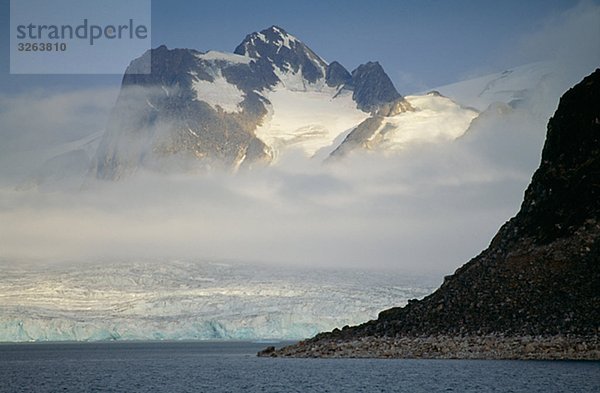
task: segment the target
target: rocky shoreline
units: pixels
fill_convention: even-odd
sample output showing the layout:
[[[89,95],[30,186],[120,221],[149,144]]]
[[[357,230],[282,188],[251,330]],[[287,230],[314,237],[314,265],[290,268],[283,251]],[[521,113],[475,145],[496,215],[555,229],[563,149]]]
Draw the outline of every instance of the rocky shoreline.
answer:
[[[599,336],[568,336],[564,335],[544,336],[505,336],[501,335],[469,336],[440,336],[404,337],[397,338],[387,337],[363,337],[348,341],[344,340],[323,340],[316,342],[310,340],[302,341],[296,344],[278,349],[271,347],[257,353],[261,357],[327,358],[393,358],[416,359],[475,359],[500,360],[600,360],[600,340]]]

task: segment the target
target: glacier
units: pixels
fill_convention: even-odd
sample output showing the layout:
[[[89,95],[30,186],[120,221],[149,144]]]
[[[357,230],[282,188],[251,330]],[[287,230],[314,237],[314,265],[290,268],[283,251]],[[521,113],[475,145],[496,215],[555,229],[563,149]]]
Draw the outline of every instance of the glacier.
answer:
[[[303,152],[306,156],[311,157],[324,148],[329,154],[335,147],[335,140],[341,134],[346,133],[369,116],[356,108],[351,91],[340,91],[326,86],[305,91],[289,89],[280,84],[264,94],[271,104],[268,107],[268,115],[265,122],[255,130],[256,136],[272,149],[276,161],[285,149],[294,148]]]
[[[380,311],[389,307],[406,304],[409,299],[422,297],[432,292],[438,282],[432,277],[405,276],[398,273],[350,270],[314,270],[230,263],[178,261],[144,261],[140,262],[58,264],[42,266],[3,263],[0,268],[0,342],[130,340],[229,340],[300,339],[312,336],[319,332],[363,322],[375,318]]]

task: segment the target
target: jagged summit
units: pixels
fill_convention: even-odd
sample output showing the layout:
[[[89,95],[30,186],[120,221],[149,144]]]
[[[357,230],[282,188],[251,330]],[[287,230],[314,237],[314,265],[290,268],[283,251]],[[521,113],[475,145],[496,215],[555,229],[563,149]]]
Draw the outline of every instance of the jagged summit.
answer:
[[[369,62],[358,67],[352,72],[353,97],[360,109],[370,112],[376,110],[382,104],[394,101],[403,97],[397,91],[389,77],[378,62]]]
[[[266,55],[260,51],[267,46],[272,46],[281,50],[282,48],[293,49],[302,43],[299,39],[285,31],[283,28],[274,25],[266,29],[248,34],[242,42],[238,45],[234,51],[234,53],[247,56],[254,58],[260,58]]]
[[[248,35],[234,50],[235,54],[247,56],[264,63],[271,63],[275,66],[282,72],[291,72],[296,73],[301,72],[301,74],[309,83],[314,83],[319,79],[324,78],[327,66],[327,63],[301,41],[278,26],[270,26],[272,27]]]
[[[326,72],[326,81],[328,86],[333,87],[347,85],[351,84],[352,80],[352,76],[343,65],[336,61],[332,61],[328,66]]]
[[[201,52],[190,49],[177,48],[173,49],[168,49],[164,44],[154,49],[149,50],[137,59],[133,60],[125,72],[121,86],[138,85],[144,86],[159,85],[166,85],[187,84],[188,74],[181,71],[188,70],[194,67],[197,61],[195,56]],[[151,73],[145,74],[136,73],[137,69],[147,63],[147,56],[150,56],[151,64]]]

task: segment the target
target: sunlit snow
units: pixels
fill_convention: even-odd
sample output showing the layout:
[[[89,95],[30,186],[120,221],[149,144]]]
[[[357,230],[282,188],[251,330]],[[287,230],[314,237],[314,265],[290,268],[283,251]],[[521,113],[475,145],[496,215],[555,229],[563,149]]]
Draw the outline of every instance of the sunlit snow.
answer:
[[[557,89],[554,85],[561,83],[561,65],[555,62],[538,62],[506,70],[501,72],[459,82],[435,88],[444,95],[450,97],[464,105],[471,106],[481,111],[486,109],[493,102],[515,103],[535,91],[544,92],[550,92],[554,94],[548,94],[552,99],[557,100],[555,92],[562,90],[562,86]]]
[[[321,90],[291,90],[284,85],[280,85],[273,90],[264,94],[271,104],[267,121],[255,131],[256,135],[274,150],[276,156],[285,149],[291,147],[302,150],[307,156],[313,156],[318,150],[331,146],[338,136],[357,125],[370,115],[356,108],[356,104],[352,99],[352,93],[347,91],[336,96],[336,90],[326,87]]]
[[[478,115],[477,111],[464,108],[447,98],[434,95],[424,95],[420,96],[410,96],[404,97],[416,111],[408,111],[392,117],[387,117],[373,138],[380,136],[382,139],[380,147],[391,150],[404,149],[408,144],[439,142],[454,140],[464,134],[472,120]]]
[[[192,87],[196,93],[198,100],[203,101],[215,108],[220,107],[223,111],[232,113],[239,112],[241,109],[239,105],[245,98],[245,93],[237,88],[234,84],[230,84],[219,71],[212,82],[196,79],[192,83]]]

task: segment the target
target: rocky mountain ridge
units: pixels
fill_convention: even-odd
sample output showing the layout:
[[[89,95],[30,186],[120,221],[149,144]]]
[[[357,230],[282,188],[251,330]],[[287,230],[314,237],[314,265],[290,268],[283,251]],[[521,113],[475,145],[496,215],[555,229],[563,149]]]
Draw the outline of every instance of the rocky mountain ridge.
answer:
[[[500,229],[488,248],[447,278],[437,291],[420,301],[409,301],[407,306],[394,308],[381,312],[378,319],[357,326],[320,334],[314,338],[277,351],[271,348],[261,354],[270,356],[470,357],[513,358],[600,358],[600,318],[600,151],[600,69],[597,70],[563,95],[558,108],[548,124],[548,130],[540,165],[526,191],[520,212]],[[490,344],[469,352],[469,345],[455,346],[450,343],[481,342],[491,339]]]

